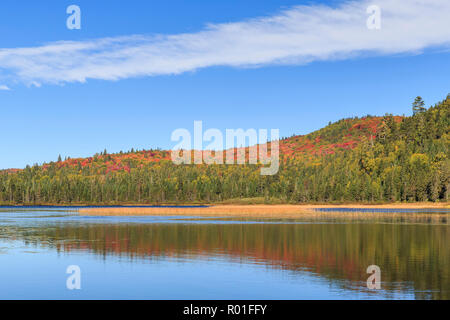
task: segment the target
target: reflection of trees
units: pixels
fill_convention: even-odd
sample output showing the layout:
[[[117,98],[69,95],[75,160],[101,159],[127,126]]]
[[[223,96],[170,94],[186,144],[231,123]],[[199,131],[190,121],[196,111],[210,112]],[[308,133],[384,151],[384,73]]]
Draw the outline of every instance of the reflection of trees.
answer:
[[[379,265],[382,271],[382,282],[410,282],[414,287],[417,298],[430,298],[419,292],[433,290],[431,297],[435,299],[450,299],[450,235],[448,226],[441,225],[361,224],[154,224],[141,225],[133,224],[69,226],[65,225],[57,228],[40,228],[27,234],[20,232],[14,235],[38,244],[54,247],[59,251],[86,250],[104,255],[121,255],[141,258],[190,255],[195,256],[209,256],[215,254],[225,254],[234,258],[255,259],[268,265],[293,270],[304,268],[331,279],[347,279],[353,281],[365,281],[368,276],[365,272],[367,266],[374,264]]]

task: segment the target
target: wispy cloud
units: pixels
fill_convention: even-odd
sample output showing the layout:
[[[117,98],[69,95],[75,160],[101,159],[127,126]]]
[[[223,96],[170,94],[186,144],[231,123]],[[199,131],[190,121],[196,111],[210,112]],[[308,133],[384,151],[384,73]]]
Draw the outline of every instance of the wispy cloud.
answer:
[[[345,2],[334,8],[322,5],[297,6],[269,17],[257,18],[241,22],[208,25],[205,29],[195,33],[150,36],[138,35],[82,41],[61,41],[37,47],[0,49],[0,76],[9,81],[38,85],[47,83],[84,82],[88,79],[116,80],[133,77],[178,74],[212,66],[251,67],[273,64],[304,64],[317,61],[344,59],[365,55],[383,55],[420,52],[426,48],[450,45],[450,0],[357,0]],[[370,30],[366,27],[367,7],[374,4],[382,9],[382,30]]]
[[[0,91],[9,91],[10,89],[8,86],[4,85],[0,85]]]

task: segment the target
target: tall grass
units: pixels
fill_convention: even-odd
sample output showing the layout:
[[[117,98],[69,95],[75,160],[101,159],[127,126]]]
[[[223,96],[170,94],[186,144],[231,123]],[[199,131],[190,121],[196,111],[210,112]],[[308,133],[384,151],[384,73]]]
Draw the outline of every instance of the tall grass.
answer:
[[[402,212],[364,212],[360,211],[342,212],[336,212],[332,211],[328,212],[317,211],[316,209],[325,207],[323,206],[301,205],[222,205],[199,208],[165,207],[131,208],[85,208],[78,211],[83,215],[106,216],[144,216],[148,215],[200,216],[233,217],[275,218],[327,220],[332,219],[360,220],[375,219],[382,219],[392,221],[407,221],[448,223],[450,217],[450,213],[424,213]],[[367,205],[363,208],[367,209]]]

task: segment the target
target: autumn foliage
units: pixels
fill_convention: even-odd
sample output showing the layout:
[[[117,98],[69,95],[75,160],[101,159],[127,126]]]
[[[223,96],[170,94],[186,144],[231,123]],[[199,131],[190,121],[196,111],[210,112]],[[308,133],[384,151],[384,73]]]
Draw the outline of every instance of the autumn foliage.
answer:
[[[280,168],[277,174],[272,176],[260,176],[260,164],[230,165],[215,164],[177,165],[172,163],[170,150],[145,150],[111,154],[105,151],[88,158],[67,159],[28,167],[22,170],[8,170],[0,172],[0,203],[13,204],[34,204],[47,203],[80,204],[167,203],[203,203],[218,202],[236,199],[261,198],[267,203],[284,203],[346,201],[360,202],[421,201],[448,201],[450,177],[449,131],[450,125],[450,97],[428,109],[421,110],[409,117],[394,116],[351,118],[338,121],[307,135],[284,138],[279,141],[280,151]],[[248,147],[245,151],[248,159]]]

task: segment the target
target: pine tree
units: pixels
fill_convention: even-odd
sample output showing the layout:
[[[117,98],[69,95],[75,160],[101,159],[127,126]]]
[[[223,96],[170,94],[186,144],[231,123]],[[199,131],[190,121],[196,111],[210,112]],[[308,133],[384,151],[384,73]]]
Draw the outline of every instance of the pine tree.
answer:
[[[426,109],[424,106],[425,104],[422,98],[422,97],[419,96],[415,98],[415,100],[412,105],[413,114],[415,115],[422,112],[426,111]]]

